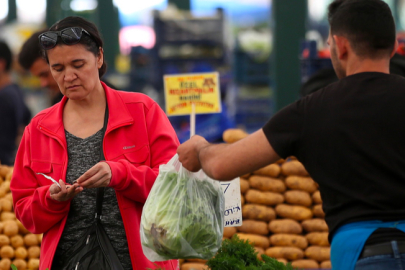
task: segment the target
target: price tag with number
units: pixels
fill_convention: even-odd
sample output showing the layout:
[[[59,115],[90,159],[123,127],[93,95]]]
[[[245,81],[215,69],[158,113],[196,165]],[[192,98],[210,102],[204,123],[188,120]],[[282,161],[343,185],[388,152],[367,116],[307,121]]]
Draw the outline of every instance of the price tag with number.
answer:
[[[224,193],[225,199],[225,203],[224,222],[225,227],[234,227],[242,225],[242,208],[241,201],[240,182],[240,178],[235,179],[230,181],[221,181],[221,186]]]

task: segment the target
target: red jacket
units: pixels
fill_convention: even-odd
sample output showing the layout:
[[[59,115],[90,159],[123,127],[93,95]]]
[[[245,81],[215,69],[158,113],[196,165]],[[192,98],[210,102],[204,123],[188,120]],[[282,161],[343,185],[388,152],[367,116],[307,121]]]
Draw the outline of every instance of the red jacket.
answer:
[[[142,270],[149,268],[178,269],[178,264],[177,260],[155,263],[150,262],[144,255],[141,247],[140,234],[140,224],[142,208],[159,171],[159,165],[167,163],[176,152],[179,142],[175,133],[167,117],[158,105],[152,100],[143,94],[118,91],[112,89],[103,84],[109,109],[109,118],[103,144],[105,158],[112,171],[112,178],[109,186],[115,189],[118,203],[124,223],[133,269]],[[63,108],[68,98],[64,97],[61,102],[39,113],[26,128],[17,155],[10,187],[12,192],[16,216],[29,231],[37,234],[44,233],[41,246],[40,269],[51,268],[53,258],[69,212],[70,202],[59,202],[50,198],[49,188],[52,182],[44,177],[35,173],[43,173],[57,179],[65,180],[68,161],[67,146],[62,118]]]

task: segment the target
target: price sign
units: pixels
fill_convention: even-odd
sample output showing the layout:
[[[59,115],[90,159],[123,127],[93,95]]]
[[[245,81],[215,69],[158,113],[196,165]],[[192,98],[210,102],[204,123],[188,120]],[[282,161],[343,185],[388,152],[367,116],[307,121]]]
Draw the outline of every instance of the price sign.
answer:
[[[230,181],[221,181],[221,186],[224,193],[225,199],[225,208],[224,217],[225,227],[234,227],[242,225],[242,208],[241,201],[240,182],[240,178],[235,179]]]

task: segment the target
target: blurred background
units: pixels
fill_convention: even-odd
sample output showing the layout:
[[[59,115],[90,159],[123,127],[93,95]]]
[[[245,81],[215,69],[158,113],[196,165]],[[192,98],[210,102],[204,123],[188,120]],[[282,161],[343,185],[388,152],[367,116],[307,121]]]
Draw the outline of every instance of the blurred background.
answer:
[[[16,57],[25,41],[33,32],[46,27],[69,15],[77,15],[93,21],[100,29],[105,42],[104,50],[108,68],[105,78],[118,89],[144,93],[155,99],[164,109],[163,74],[169,74],[219,71],[223,109],[221,114],[197,115],[196,133],[213,142],[221,141],[223,131],[228,128],[236,127],[252,132],[260,128],[277,111],[288,104],[336,79],[333,73],[326,41],[328,34],[327,7],[331,0],[149,0],[145,1],[133,0],[0,0],[0,38],[8,43]],[[33,115],[50,105],[49,90],[41,88],[39,80],[23,69],[15,62],[12,76],[24,91],[26,102]],[[399,40],[405,27],[405,0],[385,0],[390,6],[396,20]],[[189,118],[182,116],[169,117],[182,143],[189,137]],[[400,46],[398,53],[403,55],[404,47]],[[318,73],[323,70],[329,70],[328,75]]]

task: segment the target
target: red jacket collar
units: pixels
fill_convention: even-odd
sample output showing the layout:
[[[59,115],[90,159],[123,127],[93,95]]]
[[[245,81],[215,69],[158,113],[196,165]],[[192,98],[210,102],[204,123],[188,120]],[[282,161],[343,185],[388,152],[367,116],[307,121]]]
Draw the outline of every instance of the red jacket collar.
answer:
[[[106,97],[109,110],[109,115],[107,128],[107,132],[115,127],[124,125],[135,121],[129,112],[125,103],[117,90],[115,90],[109,87],[103,82],[101,82],[106,94]],[[66,137],[65,136],[63,121],[63,109],[67,101],[67,97],[65,95],[60,102],[52,107],[45,111],[45,116],[40,120],[38,124],[38,128],[43,128],[50,132],[55,134],[62,138]]]

